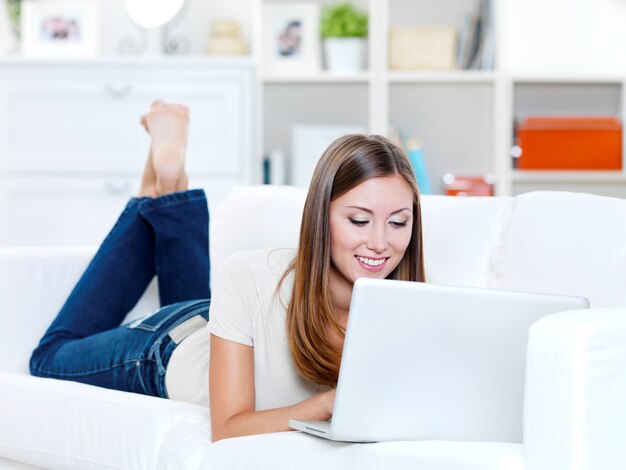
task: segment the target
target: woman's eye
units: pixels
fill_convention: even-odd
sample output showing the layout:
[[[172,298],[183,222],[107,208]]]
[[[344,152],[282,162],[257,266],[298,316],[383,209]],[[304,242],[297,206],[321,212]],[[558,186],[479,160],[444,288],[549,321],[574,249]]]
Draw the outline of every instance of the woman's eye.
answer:
[[[361,220],[357,219],[349,218],[349,221],[353,224],[360,227],[363,226],[364,226],[369,222],[366,220]]]
[[[395,227],[398,228],[402,227],[406,227],[408,223],[407,221],[399,222],[401,221],[390,221],[390,224]]]

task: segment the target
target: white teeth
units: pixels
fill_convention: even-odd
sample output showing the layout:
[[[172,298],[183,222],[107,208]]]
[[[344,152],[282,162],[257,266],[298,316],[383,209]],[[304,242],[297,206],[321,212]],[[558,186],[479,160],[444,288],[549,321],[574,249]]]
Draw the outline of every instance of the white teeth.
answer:
[[[357,259],[366,264],[374,267],[382,265],[385,261],[385,259],[380,259],[376,260],[362,257],[357,255]]]

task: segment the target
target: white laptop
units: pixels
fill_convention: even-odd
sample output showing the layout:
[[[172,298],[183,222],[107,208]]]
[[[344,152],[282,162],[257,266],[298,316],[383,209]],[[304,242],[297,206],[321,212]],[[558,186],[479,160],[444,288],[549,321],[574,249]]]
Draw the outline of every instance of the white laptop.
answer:
[[[456,440],[502,442],[522,442],[523,399],[528,329],[539,317],[556,312],[590,307],[588,300],[581,297],[537,294],[487,289],[454,287],[403,281],[359,279],[354,286],[332,419],[330,422],[289,420],[292,428],[332,440],[359,442],[402,440]]]

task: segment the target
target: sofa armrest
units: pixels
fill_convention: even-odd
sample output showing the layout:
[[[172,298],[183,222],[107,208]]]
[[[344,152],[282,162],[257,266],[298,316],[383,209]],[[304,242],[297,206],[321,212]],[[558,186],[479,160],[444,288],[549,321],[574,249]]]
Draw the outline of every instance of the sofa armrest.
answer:
[[[70,293],[95,251],[94,247],[38,248],[0,248],[0,371],[28,373],[28,361],[32,351]],[[127,318],[131,319],[154,310],[158,304],[156,283],[153,283],[142,300]]]
[[[73,382],[32,377],[21,374],[0,373],[0,414],[2,421],[0,428],[0,457],[6,458],[45,468],[105,468],[132,469],[177,468],[197,468],[210,442],[210,413],[208,407],[130,393],[111,390]],[[190,440],[186,425],[202,431],[203,439]],[[196,464],[191,466],[184,465],[191,460]]]
[[[623,441],[626,434],[626,308],[579,310],[559,313],[542,318],[531,327],[530,332],[527,364],[524,419],[524,438],[526,470],[549,470],[571,468],[582,470],[620,470],[626,461],[626,446]]]

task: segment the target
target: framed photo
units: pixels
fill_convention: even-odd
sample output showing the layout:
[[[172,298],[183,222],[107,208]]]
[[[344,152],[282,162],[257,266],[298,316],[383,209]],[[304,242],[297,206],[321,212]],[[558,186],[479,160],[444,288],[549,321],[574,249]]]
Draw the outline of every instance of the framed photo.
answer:
[[[263,27],[264,72],[269,75],[284,74],[298,75],[317,72],[321,69],[320,26],[320,10],[319,3],[310,1],[302,1],[298,2],[268,2],[264,4]]]
[[[98,7],[97,0],[23,0],[21,16],[22,54],[27,57],[48,58],[76,58],[95,57],[98,52],[98,26],[97,19]]]

